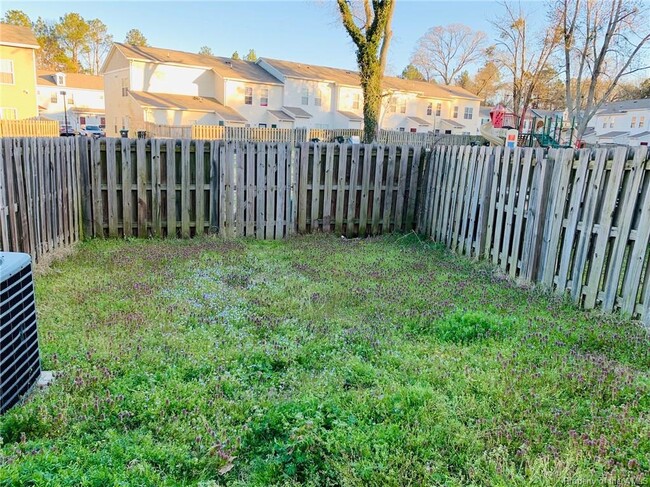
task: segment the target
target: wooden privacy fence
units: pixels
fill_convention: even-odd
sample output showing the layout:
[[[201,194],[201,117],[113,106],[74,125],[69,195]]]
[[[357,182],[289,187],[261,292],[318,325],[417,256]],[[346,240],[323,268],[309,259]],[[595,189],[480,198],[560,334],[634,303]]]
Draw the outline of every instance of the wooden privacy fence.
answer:
[[[81,238],[80,214],[80,172],[78,147],[75,138],[59,138],[0,139],[0,236],[1,250],[20,251],[30,253],[37,262],[44,255],[56,249],[70,246]]]
[[[88,196],[83,198],[86,234],[97,236],[174,236],[187,237],[212,231],[228,237],[243,236],[271,239],[282,238],[297,231],[337,231],[351,236],[414,229],[416,204],[421,158],[424,152],[421,148],[303,143],[296,148],[292,144],[185,140],[107,139],[103,141],[81,139],[82,168],[88,168],[87,174],[82,171],[82,179],[87,180]]]
[[[604,311],[619,309],[626,315],[641,316],[650,325],[650,166],[647,147],[588,150],[554,149],[547,151],[532,148],[518,149],[478,147],[437,147],[426,169],[423,204],[420,208],[419,230],[461,254],[490,260],[512,277],[543,284],[561,294],[569,293],[575,302],[588,309],[598,307]]]
[[[215,231],[226,237],[245,236],[275,240],[297,232],[334,232],[351,237],[416,230],[458,252],[479,259],[488,259],[512,277],[543,284],[561,294],[569,293],[578,305],[643,317],[650,326],[650,161],[647,147],[590,150],[443,146],[434,147],[382,145],[245,142],[233,141],[62,138],[2,139],[0,154],[0,240],[3,250],[28,251],[36,260],[49,251],[70,245],[83,237],[159,236],[186,237]]]
[[[60,133],[59,128],[59,122],[52,120],[32,120],[26,119],[24,120],[0,120],[0,137],[58,137]]]

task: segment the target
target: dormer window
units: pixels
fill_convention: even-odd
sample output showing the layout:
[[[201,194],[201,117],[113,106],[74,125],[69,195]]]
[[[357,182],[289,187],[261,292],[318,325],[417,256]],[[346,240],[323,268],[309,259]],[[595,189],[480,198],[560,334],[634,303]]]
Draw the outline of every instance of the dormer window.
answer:
[[[55,75],[55,79],[57,86],[65,86],[65,74],[63,73],[56,73]]]

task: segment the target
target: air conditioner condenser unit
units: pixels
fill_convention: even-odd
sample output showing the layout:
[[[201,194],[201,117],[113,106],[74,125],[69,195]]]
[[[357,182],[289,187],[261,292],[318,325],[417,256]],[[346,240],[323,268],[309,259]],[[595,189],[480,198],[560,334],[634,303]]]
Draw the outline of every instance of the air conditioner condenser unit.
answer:
[[[12,407],[27,393],[37,381],[41,373],[33,280],[30,255],[22,253],[0,252],[0,415]]]

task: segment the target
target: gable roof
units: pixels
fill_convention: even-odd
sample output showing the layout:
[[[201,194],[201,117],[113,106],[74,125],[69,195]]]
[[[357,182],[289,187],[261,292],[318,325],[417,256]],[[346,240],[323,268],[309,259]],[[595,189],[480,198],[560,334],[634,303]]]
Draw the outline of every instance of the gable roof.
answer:
[[[601,108],[598,112],[599,115],[610,114],[617,114],[624,113],[630,110],[650,110],[650,98],[642,98],[644,99],[628,100],[607,103],[603,104]]]
[[[40,47],[31,29],[27,27],[8,24],[0,23],[0,45],[4,45],[37,49],[41,48]]]
[[[346,118],[351,121],[363,121],[363,118],[359,115],[350,111],[338,110],[338,113]]]
[[[143,107],[147,107],[167,109],[214,112],[226,121],[239,122],[245,122],[248,121],[232,108],[224,106],[214,98],[193,96],[189,95],[164,94],[134,91],[129,91],[129,94]]]
[[[359,73],[353,70],[313,65],[269,58],[261,58],[261,61],[265,62],[284,76],[315,81],[334,82],[341,85],[360,87]],[[475,100],[480,100],[481,98],[460,87],[439,85],[429,82],[409,80],[395,77],[385,76],[383,80],[383,88],[385,89],[419,93],[422,96],[434,98],[463,98]]]
[[[290,115],[294,117],[301,118],[312,118],[312,115],[303,109],[299,107],[282,106],[282,110],[284,111]]]
[[[625,131],[612,131],[607,133],[598,135],[601,138],[614,138],[629,134],[629,132]]]
[[[78,73],[63,73],[65,76],[65,84],[59,88],[76,88],[94,90],[104,90],[104,80],[102,76],[97,76]],[[37,70],[37,85],[44,86],[59,87],[56,83],[55,78],[57,73],[53,71],[41,70]]]
[[[211,69],[224,78],[271,84],[281,84],[280,81],[254,62],[239,60],[223,57],[218,57],[153,47],[136,46],[115,42],[114,47],[128,59],[148,62],[176,64]]]

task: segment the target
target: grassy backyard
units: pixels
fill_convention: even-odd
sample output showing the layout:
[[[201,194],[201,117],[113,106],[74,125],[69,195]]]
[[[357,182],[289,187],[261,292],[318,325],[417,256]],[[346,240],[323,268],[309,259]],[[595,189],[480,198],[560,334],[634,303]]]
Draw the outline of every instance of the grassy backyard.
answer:
[[[93,241],[81,245],[76,253],[36,278],[43,369],[58,371],[54,384],[0,418],[0,485],[237,485],[448,485],[648,485],[650,473],[650,338],[637,324],[581,311],[539,291],[521,289],[486,266],[463,260],[434,245],[422,243],[414,236],[359,240],[314,236],[279,242],[200,239],[189,241]]]

